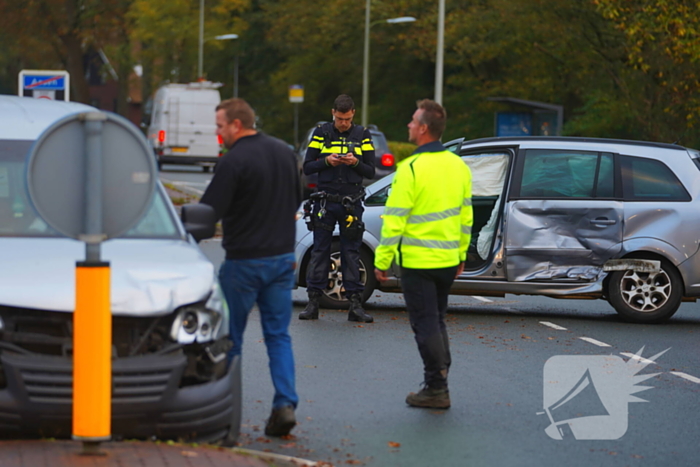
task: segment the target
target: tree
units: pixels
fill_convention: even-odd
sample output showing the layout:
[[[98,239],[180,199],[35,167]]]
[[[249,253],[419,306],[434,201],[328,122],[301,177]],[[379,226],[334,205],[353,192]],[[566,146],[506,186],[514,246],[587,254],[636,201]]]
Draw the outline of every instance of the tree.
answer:
[[[697,67],[700,56],[700,2],[684,0],[643,0],[632,2],[617,0],[595,0],[594,2],[603,16],[608,19],[625,38],[625,65],[640,83],[628,100],[639,125],[645,128],[645,133],[653,139],[672,141],[680,138],[682,133],[697,126],[700,121],[700,72]],[[700,140],[696,138],[688,140],[697,144]]]
[[[99,49],[105,46],[112,40],[122,40],[123,36],[118,30],[123,27],[118,20],[125,14],[131,0],[27,0],[20,2],[0,2],[0,28],[6,35],[15,39],[20,46],[18,48],[19,60],[38,68],[48,68],[59,62],[71,75],[72,100],[89,104],[89,88],[86,78],[84,57],[89,49]],[[33,50],[51,51],[53,56],[51,62],[47,63],[47,54],[35,54]]]

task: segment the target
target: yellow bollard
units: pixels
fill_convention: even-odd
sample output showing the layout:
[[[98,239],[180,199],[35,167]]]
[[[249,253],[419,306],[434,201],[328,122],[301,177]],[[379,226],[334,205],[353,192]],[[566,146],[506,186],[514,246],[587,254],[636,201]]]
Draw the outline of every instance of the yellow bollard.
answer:
[[[102,441],[108,441],[111,437],[111,377],[112,321],[110,305],[110,272],[109,263],[103,262],[92,263],[78,262],[76,266],[76,307],[73,320],[74,324],[73,351],[73,438],[89,444]]]

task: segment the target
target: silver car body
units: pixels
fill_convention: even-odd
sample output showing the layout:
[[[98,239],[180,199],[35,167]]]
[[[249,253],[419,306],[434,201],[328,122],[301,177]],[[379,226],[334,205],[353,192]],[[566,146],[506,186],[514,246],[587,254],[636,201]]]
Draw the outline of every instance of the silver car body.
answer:
[[[224,354],[228,348],[228,311],[215,275],[215,268],[184,229],[160,182],[151,206],[143,219],[122,237],[102,242],[101,259],[110,263],[110,295],[113,320],[113,345],[112,434],[116,437],[143,437],[217,439],[238,430],[240,413],[234,402],[239,396],[240,364],[228,365]],[[74,113],[97,110],[84,105],[0,95],[0,273],[0,425],[8,436],[69,436],[71,432],[72,374],[72,313],[75,307],[75,263],[85,260],[85,243],[60,236],[37,215],[27,198],[22,168],[25,152],[45,128],[58,119]]]
[[[700,240],[700,177],[697,151],[670,144],[598,139],[529,137],[525,138],[491,138],[471,141],[455,140],[445,146],[459,154],[472,170],[475,217],[472,246],[463,274],[454,281],[452,294],[503,296],[507,293],[539,295],[562,298],[606,298],[627,318],[648,323],[669,318],[681,300],[693,300],[700,295],[700,258],[697,254]],[[373,253],[379,242],[382,222],[383,204],[393,179],[392,174],[367,187],[364,244],[366,254]],[[302,286],[313,237],[300,220],[297,230],[298,283]],[[394,264],[389,281],[378,285],[371,276],[372,264],[367,264],[367,286],[386,291],[400,291],[400,270]],[[628,301],[636,311],[622,312],[616,301]],[[662,271],[648,274],[642,270],[660,265]],[[657,311],[667,298],[670,303],[663,312]],[[661,263],[635,263],[631,260],[656,261]],[[673,287],[665,287],[665,282],[674,282]],[[619,298],[611,298],[611,291],[616,292]]]

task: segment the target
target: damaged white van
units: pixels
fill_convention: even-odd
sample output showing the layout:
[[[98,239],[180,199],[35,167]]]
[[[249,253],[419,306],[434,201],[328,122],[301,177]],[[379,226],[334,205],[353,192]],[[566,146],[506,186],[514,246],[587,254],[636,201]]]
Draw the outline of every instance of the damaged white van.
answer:
[[[237,357],[229,364],[226,354],[231,345],[228,335],[228,311],[215,275],[214,265],[203,255],[195,241],[210,234],[180,220],[160,183],[145,217],[125,235],[102,243],[102,258],[111,264],[112,362],[112,438],[151,438],[233,442],[238,435],[241,415],[240,366]],[[32,144],[48,125],[68,115],[97,109],[79,104],[0,95],[0,286],[0,434],[5,437],[70,437],[72,429],[72,383],[73,313],[75,306],[75,263],[85,258],[84,243],[61,236],[40,218],[26,197],[25,162]],[[201,213],[201,205],[194,205],[194,214]]]

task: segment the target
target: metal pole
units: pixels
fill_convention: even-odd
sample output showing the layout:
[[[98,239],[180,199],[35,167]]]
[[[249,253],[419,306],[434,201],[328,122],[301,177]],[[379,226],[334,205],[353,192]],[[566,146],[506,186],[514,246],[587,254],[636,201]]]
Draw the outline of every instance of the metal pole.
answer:
[[[238,91],[239,69],[239,57],[238,53],[236,53],[234,61],[234,88],[233,97],[236,98],[238,97]]]
[[[85,227],[86,239],[86,263],[100,263],[100,237],[103,233],[102,192],[102,131],[106,114],[99,112],[92,112],[85,115],[86,151],[86,193]]]
[[[203,54],[204,32],[204,0],[200,0],[200,7],[199,30],[199,37],[198,60],[198,78],[203,78]]]
[[[102,180],[102,135],[106,114],[99,112],[92,112],[84,114],[86,160],[85,167],[86,200],[83,239],[86,243],[86,261],[76,263],[76,298],[73,322],[73,439],[83,442],[83,455],[104,455],[99,449],[100,442],[111,440],[111,349],[110,270],[109,263],[100,262],[100,246],[103,239]]]
[[[361,125],[366,127],[368,123],[369,92],[369,42],[370,20],[370,0],[366,0],[365,30],[364,39],[363,71],[362,105],[361,120]]]
[[[437,49],[436,63],[435,80],[435,95],[434,100],[438,103],[442,103],[443,93],[443,67],[444,45],[444,32],[445,10],[445,0],[439,0],[438,26]]]
[[[299,145],[298,130],[298,110],[299,104],[295,102],[294,107],[294,145],[296,149]]]

